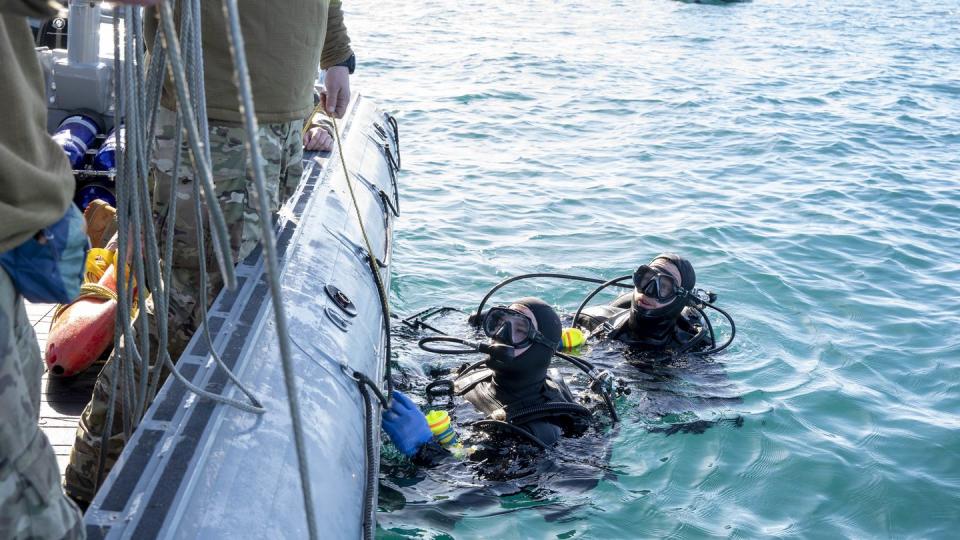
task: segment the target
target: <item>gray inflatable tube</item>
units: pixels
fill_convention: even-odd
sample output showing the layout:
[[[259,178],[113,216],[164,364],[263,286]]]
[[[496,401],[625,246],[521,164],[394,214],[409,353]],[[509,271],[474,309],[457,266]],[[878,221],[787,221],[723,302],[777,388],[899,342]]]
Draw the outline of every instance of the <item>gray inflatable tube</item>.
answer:
[[[238,376],[262,401],[268,412],[260,416],[194,396],[170,376],[84,517],[88,538],[305,538],[309,536],[276,334],[262,257],[256,252],[238,266],[239,287],[221,293],[212,306],[209,325],[217,351]],[[316,517],[323,538],[358,538],[362,536],[363,508],[367,475],[378,471],[366,471],[364,405],[356,383],[348,374],[356,369],[383,385],[386,344],[379,295],[366,257],[366,248],[337,153],[329,158],[317,156],[307,159],[299,190],[283,208],[278,224],[278,250],[281,255],[283,299],[289,323]],[[345,155],[366,231],[380,266],[383,283],[389,288],[392,223],[399,205],[396,183],[398,146],[392,120],[364,97],[355,97],[341,125]],[[202,332],[198,331],[177,366],[196,385],[240,399],[244,398],[211,359]],[[373,426],[379,426],[379,408],[374,408]],[[379,444],[374,444],[375,462],[379,461]]]

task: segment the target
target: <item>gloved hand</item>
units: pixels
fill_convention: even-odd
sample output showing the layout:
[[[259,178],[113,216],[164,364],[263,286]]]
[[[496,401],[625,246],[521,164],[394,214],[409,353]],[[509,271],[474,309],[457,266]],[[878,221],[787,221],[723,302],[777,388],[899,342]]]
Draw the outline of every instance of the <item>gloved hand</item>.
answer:
[[[410,457],[414,456],[422,445],[432,440],[433,436],[424,415],[414,403],[405,394],[394,390],[392,403],[389,409],[384,412],[382,418],[382,426],[394,444],[405,456]]]

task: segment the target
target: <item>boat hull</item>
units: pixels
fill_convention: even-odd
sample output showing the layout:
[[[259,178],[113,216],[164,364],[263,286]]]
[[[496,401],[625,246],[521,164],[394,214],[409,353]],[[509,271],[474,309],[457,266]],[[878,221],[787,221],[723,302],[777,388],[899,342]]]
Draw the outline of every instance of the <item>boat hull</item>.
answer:
[[[268,412],[260,416],[193,396],[170,376],[84,517],[89,538],[306,538],[307,526],[278,342],[262,258],[258,250],[237,267],[238,288],[221,293],[210,309],[209,330],[221,358],[262,401]],[[306,444],[315,515],[325,537],[360,538],[367,475],[365,454],[366,422],[379,427],[379,410],[375,408],[374,418],[365,419],[362,397],[349,373],[357,369],[379,383],[384,377],[386,344],[380,299],[366,256],[367,250],[339,160],[315,157],[305,160],[305,172],[298,191],[281,211],[277,235],[284,306],[287,313]],[[380,277],[388,288],[393,212],[397,206],[395,133],[387,119],[369,100],[357,96],[341,124],[345,156],[367,237],[380,264]],[[202,330],[197,332],[177,366],[196,385],[240,399],[244,398],[211,359]],[[350,300],[355,311],[342,307],[335,294],[327,293],[331,284]],[[374,438],[374,464],[379,462],[379,438]]]

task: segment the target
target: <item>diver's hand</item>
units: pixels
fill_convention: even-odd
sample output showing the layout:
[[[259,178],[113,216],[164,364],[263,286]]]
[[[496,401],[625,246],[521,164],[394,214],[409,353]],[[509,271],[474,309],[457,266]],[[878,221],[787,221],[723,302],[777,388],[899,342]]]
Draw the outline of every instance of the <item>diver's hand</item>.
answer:
[[[321,92],[321,102],[325,111],[331,116],[338,118],[342,118],[346,111],[350,98],[349,68],[342,66],[334,66],[327,69],[324,79],[325,90]]]
[[[390,408],[383,413],[382,426],[394,444],[405,456],[410,457],[414,456],[422,445],[428,443],[433,437],[425,417],[416,405],[405,395],[397,390],[392,393],[393,399]]]

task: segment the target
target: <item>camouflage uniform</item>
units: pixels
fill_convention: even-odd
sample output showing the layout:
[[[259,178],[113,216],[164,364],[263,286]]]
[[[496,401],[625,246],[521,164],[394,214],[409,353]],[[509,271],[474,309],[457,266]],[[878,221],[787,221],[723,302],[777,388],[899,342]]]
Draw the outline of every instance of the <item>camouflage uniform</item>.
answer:
[[[174,253],[168,321],[169,351],[172,359],[178,359],[201,322],[200,301],[211,302],[224,284],[215,261],[209,227],[205,226],[206,265],[209,285],[205,300],[200,297],[199,251],[196,240],[196,218],[193,206],[193,174],[185,141],[181,151],[180,175],[176,180],[177,210],[174,226]],[[239,262],[252,252],[261,240],[261,229],[256,190],[247,162],[244,128],[234,125],[217,125],[211,123],[209,133],[213,175],[218,198],[227,225],[234,262]],[[116,350],[104,366],[94,388],[92,400],[83,411],[65,477],[65,490],[76,500],[91,501],[101,481],[96,480],[101,437],[107,415]],[[258,136],[265,163],[265,173],[270,210],[279,210],[282,190],[284,200],[297,189],[302,173],[302,119],[288,122],[260,125]],[[175,113],[161,107],[158,113],[158,132],[152,171],[154,186],[154,216],[161,244],[167,229],[166,216],[174,157]],[[126,441],[123,428],[125,415],[132,414],[131,407],[123,401],[119,392],[107,454],[106,470],[110,469],[119,456]],[[152,351],[157,349],[156,328],[152,306],[150,302],[140,314],[149,318]],[[139,372],[135,370],[134,378],[138,380]]]
[[[79,510],[61,491],[55,454],[46,436],[37,425],[40,403],[40,390],[43,365],[35,335],[26,313],[23,299],[19,296],[5,271],[0,270],[0,409],[4,415],[0,428],[0,539],[36,538],[83,538],[83,532]]]

